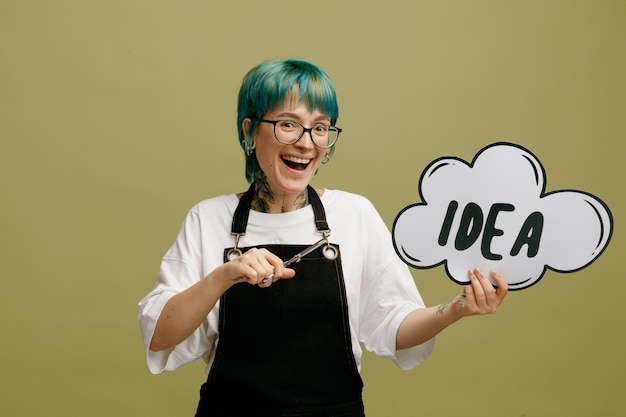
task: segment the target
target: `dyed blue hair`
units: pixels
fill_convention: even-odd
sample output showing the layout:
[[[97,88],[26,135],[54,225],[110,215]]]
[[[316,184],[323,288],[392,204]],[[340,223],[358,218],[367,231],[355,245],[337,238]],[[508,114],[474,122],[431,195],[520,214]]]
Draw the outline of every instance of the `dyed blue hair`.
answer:
[[[252,138],[259,123],[253,120],[245,136],[241,125],[245,118],[262,118],[267,112],[275,109],[283,104],[287,99],[306,103],[311,112],[317,110],[330,118],[332,126],[336,123],[338,116],[338,107],[335,90],[329,77],[320,67],[313,63],[304,60],[292,59],[263,62],[249,71],[244,78],[239,92],[237,125],[240,145],[246,153],[252,146]],[[254,153],[250,155],[246,154],[246,180],[251,183],[260,177],[261,171]],[[334,146],[328,150],[329,157],[334,151]]]

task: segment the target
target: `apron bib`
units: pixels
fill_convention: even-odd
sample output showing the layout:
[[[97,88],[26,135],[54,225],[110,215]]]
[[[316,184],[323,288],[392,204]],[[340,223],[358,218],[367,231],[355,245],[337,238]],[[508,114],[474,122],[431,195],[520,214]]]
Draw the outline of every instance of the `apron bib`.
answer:
[[[329,417],[363,417],[362,384],[352,349],[348,316],[348,308],[341,264],[340,248],[335,245],[339,253],[335,259],[327,259],[323,254],[323,248],[318,248],[291,266],[297,273],[293,279],[276,281],[268,289],[243,283],[232,286],[220,299],[219,322],[219,340],[214,360],[207,381],[201,388],[201,395],[196,417]],[[233,220],[233,234],[243,234],[247,225],[247,219],[254,190],[254,183],[241,199]],[[323,207],[317,193],[309,186],[309,200],[313,206],[318,231],[328,231]],[[304,249],[307,245],[262,245],[282,259],[287,259]],[[226,249],[224,255],[225,263],[230,249]],[[241,248],[242,253],[251,248]]]

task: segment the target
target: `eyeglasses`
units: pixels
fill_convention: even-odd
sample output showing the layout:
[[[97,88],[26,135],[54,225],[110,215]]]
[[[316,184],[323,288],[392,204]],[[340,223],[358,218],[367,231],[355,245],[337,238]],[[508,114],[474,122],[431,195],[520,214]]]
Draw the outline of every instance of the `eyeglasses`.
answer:
[[[306,128],[298,122],[290,120],[270,120],[253,118],[253,120],[260,122],[269,123],[274,125],[274,136],[279,143],[287,145],[294,144],[301,139],[305,132],[309,132],[312,141],[315,146],[322,149],[328,149],[335,145],[342,129],[337,127],[323,124],[317,124],[310,128]]]

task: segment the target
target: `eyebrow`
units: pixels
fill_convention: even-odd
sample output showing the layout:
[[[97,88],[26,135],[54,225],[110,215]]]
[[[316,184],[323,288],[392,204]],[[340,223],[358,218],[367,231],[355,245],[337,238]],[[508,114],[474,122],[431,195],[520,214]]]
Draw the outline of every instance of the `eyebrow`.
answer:
[[[281,112],[275,115],[274,117],[285,117],[292,118],[297,120],[301,120],[300,116],[298,114],[290,112],[286,111],[288,112]],[[329,116],[325,115],[320,115],[313,120],[318,121],[322,120],[326,121],[330,121],[331,119]]]

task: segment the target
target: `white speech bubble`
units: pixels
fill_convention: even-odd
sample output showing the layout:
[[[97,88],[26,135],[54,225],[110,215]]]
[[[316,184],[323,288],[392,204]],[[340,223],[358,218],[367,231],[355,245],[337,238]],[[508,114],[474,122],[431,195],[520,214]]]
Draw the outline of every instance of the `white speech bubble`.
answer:
[[[545,192],[546,181],[544,167],[531,152],[521,146],[510,143],[495,143],[480,150],[471,163],[452,157],[439,158],[428,165],[419,179],[419,192],[422,202],[405,207],[395,219],[392,233],[394,246],[401,259],[410,266],[416,268],[431,268],[443,264],[449,277],[457,283],[464,284],[470,282],[466,271],[478,265],[485,270],[496,269],[505,277],[512,291],[526,288],[538,282],[548,269],[560,272],[574,272],[591,264],[605,249],[612,234],[613,224],[611,212],[604,202],[591,194],[576,190],[564,190]]]

